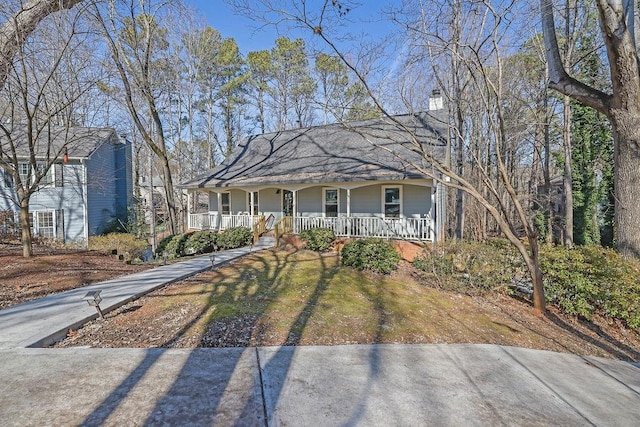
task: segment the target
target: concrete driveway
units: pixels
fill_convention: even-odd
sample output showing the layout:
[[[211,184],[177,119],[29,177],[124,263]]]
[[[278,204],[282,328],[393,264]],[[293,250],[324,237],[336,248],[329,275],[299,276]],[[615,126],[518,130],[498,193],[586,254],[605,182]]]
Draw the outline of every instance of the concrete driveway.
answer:
[[[471,344],[465,345],[368,345],[324,347],[282,347],[215,349],[0,349],[0,418],[3,426],[48,425],[112,425],[329,426],[426,426],[495,425],[637,426],[640,419],[640,369],[627,362],[518,348]]]

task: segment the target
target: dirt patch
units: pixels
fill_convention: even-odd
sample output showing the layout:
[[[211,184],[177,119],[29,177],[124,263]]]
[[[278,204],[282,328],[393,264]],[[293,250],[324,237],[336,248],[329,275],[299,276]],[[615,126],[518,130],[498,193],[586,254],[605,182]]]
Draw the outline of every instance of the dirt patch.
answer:
[[[148,266],[127,264],[112,256],[108,256],[95,251],[86,251],[54,249],[43,246],[34,247],[34,256],[30,258],[23,258],[21,246],[0,244],[0,309],[55,293],[147,269]]]
[[[600,318],[588,322],[564,315],[552,308],[546,317],[536,316],[528,303],[498,292],[487,297],[469,296],[435,289],[417,278],[419,274],[406,263],[391,277],[359,272],[340,266],[337,257],[326,254],[320,255],[306,251],[263,251],[224,267],[168,286],[130,303],[70,334],[58,347],[86,345],[97,347],[230,347],[257,346],[367,344],[378,343],[488,343],[638,361],[640,357],[640,335],[619,323]]]

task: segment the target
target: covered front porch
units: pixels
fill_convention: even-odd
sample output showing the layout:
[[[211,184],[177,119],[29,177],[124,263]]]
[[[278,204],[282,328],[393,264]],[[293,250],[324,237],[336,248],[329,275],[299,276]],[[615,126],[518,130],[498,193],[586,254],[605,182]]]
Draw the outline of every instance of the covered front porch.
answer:
[[[293,234],[298,234],[302,231],[317,227],[331,229],[337,237],[368,237],[391,238],[407,240],[433,241],[433,225],[430,217],[420,218],[390,218],[368,217],[290,217],[286,216],[281,218],[279,222],[284,223],[283,227]],[[188,228],[192,230],[222,230],[233,227],[242,226],[253,229],[264,221],[268,230],[272,229],[277,225],[275,219],[269,219],[262,215],[220,215],[216,212],[213,213],[203,213],[189,214],[189,221]]]
[[[329,185],[301,185],[284,188],[271,187],[221,188],[201,189],[209,194],[209,209],[205,212],[188,213],[188,228],[194,230],[221,230],[241,226],[253,229],[264,229],[297,234],[308,229],[319,227],[331,229],[338,237],[373,237],[423,241],[433,241],[435,227],[433,209],[436,196],[431,180],[418,179],[399,182],[389,182],[337,183]]]

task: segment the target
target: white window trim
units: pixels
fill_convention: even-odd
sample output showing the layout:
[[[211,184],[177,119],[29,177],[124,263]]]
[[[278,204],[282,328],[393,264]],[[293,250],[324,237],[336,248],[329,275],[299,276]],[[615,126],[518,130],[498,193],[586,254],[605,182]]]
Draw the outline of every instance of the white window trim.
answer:
[[[32,218],[33,223],[32,230],[34,236],[39,236],[40,225],[38,215],[40,213],[51,213],[52,223],[52,227],[41,227],[43,228],[52,228],[52,236],[47,238],[55,238],[57,235],[56,223],[57,225],[56,210],[37,210],[31,212]]]
[[[331,187],[323,187],[322,198],[322,216],[326,218],[326,195],[327,191],[333,191],[333,190],[337,191],[337,196],[336,200],[337,204],[337,208],[336,217],[340,216],[340,192],[339,188]]]
[[[386,213],[386,208],[385,193],[386,189],[399,189],[399,218],[404,218],[403,209],[403,185],[383,185],[381,188],[381,211],[383,218],[387,218]],[[393,219],[396,217],[387,217]]]

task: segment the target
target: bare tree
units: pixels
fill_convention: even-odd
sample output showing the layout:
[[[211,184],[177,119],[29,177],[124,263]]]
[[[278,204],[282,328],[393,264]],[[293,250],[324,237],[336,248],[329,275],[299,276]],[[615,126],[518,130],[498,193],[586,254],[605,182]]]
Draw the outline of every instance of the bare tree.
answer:
[[[16,13],[6,19],[0,27],[0,88],[4,86],[7,76],[11,69],[13,58],[17,54],[29,35],[33,32],[39,23],[49,15],[58,11],[71,8],[83,0],[32,0],[25,2],[20,2]],[[15,6],[11,4],[8,6]]]
[[[596,0],[602,38],[603,38],[609,64],[611,93],[599,90],[571,76],[561,55],[557,39],[554,15],[554,5],[552,0],[540,0],[540,6],[547,59],[550,78],[550,87],[606,115],[612,127],[614,136],[615,202],[615,215],[617,231],[617,246],[621,253],[627,257],[640,257],[640,187],[640,125],[640,60],[637,29],[638,17],[635,2],[627,0]]]
[[[142,138],[161,162],[170,234],[175,234],[178,229],[177,209],[170,161],[169,148],[165,139],[165,130],[159,106],[159,98],[164,88],[158,84],[158,76],[163,60],[158,58],[158,52],[166,42],[163,35],[164,29],[160,27],[158,20],[160,11],[164,4],[152,5],[151,2],[129,0],[125,6],[121,15],[114,1],[108,2],[108,9],[104,10],[96,5],[94,8],[95,16],[111,54],[113,62],[121,79],[127,106],[131,117]],[[143,113],[138,109],[134,100],[137,95],[141,96],[145,103],[153,125],[151,129],[146,125]]]
[[[41,28],[32,31],[30,36],[20,44],[4,78],[4,87],[0,99],[0,166],[11,183],[4,196],[19,207],[23,252],[24,257],[32,256],[32,239],[29,212],[31,196],[46,186],[52,185],[60,179],[62,168],[62,156],[66,150],[79,142],[72,130],[76,117],[74,105],[95,83],[97,78],[91,65],[93,59],[86,54],[87,33],[83,9],[76,12],[57,16],[44,22]]]

